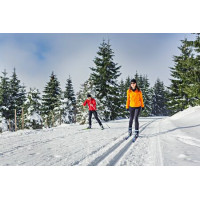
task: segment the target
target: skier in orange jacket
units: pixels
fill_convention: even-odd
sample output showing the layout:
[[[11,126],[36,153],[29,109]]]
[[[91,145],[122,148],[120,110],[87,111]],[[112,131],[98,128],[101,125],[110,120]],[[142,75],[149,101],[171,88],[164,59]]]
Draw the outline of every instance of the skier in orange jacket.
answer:
[[[132,134],[132,127],[134,116],[135,118],[135,137],[137,138],[139,135],[139,122],[138,120],[141,109],[144,110],[144,105],[143,101],[142,92],[137,85],[137,83],[135,79],[132,79],[131,82],[129,89],[127,91],[127,96],[126,109],[130,112],[129,129],[128,127],[129,136],[133,135]]]

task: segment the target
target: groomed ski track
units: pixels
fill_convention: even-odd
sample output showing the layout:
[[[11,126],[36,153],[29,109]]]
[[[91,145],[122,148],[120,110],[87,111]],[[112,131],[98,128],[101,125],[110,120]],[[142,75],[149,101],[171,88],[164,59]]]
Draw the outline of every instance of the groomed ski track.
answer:
[[[163,165],[162,148],[160,144],[159,135],[155,137],[150,137],[151,133],[159,133],[159,122],[162,118],[156,117],[158,118],[140,118],[140,135],[136,142],[132,143],[133,135],[126,141],[128,120],[117,120],[108,123],[111,128],[109,128],[105,125],[105,130],[101,131],[96,123],[91,130],[84,130],[84,126],[74,125],[61,126],[59,127],[43,130],[29,130],[19,131],[15,133],[8,133],[0,135],[0,165],[18,165],[33,166],[37,165],[41,166],[45,165],[50,166],[54,165],[55,166],[104,166],[127,165]]]
[[[128,134],[126,130],[121,136],[121,137],[116,140],[114,144],[105,146],[105,147],[94,154],[91,155],[89,159],[89,157],[86,158],[86,162],[90,162],[88,165],[90,166],[103,165],[111,166],[116,165],[119,160],[123,157],[126,152],[130,149],[131,145],[132,145],[136,144],[132,142],[133,136],[132,136],[127,140],[125,140],[125,138]],[[153,120],[151,121],[146,123],[142,125],[140,129],[140,133],[142,134],[143,130],[150,124],[155,120]],[[83,160],[80,164],[86,164]],[[91,161],[89,161],[90,159],[91,157]]]

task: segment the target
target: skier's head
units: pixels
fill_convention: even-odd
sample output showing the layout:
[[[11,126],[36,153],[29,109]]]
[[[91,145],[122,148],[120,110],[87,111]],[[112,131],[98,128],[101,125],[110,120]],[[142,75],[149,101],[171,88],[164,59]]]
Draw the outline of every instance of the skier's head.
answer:
[[[91,99],[91,96],[88,92],[87,97],[89,99]]]
[[[138,91],[140,91],[139,87],[138,87],[136,79],[132,79],[130,85],[129,89],[138,89]]]
[[[131,85],[132,83],[135,84],[137,83],[136,79],[132,79],[131,81]]]

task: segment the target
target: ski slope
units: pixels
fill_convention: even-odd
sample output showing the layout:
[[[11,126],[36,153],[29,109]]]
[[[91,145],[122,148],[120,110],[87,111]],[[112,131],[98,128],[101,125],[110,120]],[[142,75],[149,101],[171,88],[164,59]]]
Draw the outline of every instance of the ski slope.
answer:
[[[86,125],[63,125],[54,128],[41,130],[26,130],[14,132],[6,132],[0,135],[0,165],[6,166],[9,165],[14,166],[18,165],[33,166],[121,166],[146,166],[179,165],[200,165],[200,106],[190,108],[171,117],[155,117],[139,118],[140,128],[140,135],[136,142],[132,144],[132,138],[124,140],[127,134],[128,119],[118,120],[112,121],[104,124],[105,130],[100,130],[98,124],[94,124],[92,130],[85,130]]]

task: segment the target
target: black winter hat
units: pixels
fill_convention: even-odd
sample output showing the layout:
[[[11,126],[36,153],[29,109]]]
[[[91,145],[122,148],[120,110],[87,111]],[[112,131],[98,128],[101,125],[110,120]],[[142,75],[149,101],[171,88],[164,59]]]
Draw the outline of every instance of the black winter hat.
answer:
[[[136,79],[132,79],[131,82],[132,83],[137,83]]]
[[[90,97],[92,96],[89,94],[87,94],[88,99]]]

